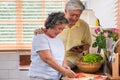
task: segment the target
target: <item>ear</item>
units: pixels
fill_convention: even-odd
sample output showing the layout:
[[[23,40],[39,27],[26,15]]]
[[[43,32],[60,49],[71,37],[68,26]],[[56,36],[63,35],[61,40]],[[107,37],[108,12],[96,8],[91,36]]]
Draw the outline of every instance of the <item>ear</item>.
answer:
[[[65,8],[64,11],[65,15],[67,12],[67,10]]]

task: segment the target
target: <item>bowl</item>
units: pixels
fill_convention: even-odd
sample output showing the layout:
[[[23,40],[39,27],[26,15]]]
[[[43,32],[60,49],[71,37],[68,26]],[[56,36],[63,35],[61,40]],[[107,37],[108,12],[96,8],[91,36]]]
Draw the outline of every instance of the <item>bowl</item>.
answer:
[[[102,66],[102,62],[89,63],[84,62],[80,61],[77,61],[76,64],[79,70],[86,73],[94,73],[98,71],[101,67]]]

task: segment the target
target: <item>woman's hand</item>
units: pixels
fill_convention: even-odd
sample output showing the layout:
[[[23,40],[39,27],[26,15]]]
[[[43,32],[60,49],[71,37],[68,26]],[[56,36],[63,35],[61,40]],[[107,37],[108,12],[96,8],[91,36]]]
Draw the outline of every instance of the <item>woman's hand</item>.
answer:
[[[64,74],[63,75],[68,77],[71,78],[75,78],[76,74],[77,73],[75,73],[70,69],[65,69]]]
[[[72,69],[70,67],[66,65],[66,66],[63,67],[66,69]]]
[[[35,30],[34,29],[34,33],[35,35],[44,33],[46,30],[45,28],[39,28]]]

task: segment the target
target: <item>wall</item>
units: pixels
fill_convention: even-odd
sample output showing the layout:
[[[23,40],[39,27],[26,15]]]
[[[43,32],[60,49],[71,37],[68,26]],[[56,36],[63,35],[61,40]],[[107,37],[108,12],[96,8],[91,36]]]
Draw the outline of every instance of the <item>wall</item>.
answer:
[[[0,80],[29,80],[28,75],[27,77],[28,71],[20,71],[19,68],[19,53],[15,52],[17,53],[0,53]]]
[[[118,0],[117,4],[116,2],[117,6],[117,26],[120,30],[120,0]]]
[[[93,9],[94,13],[95,11],[95,16],[99,19],[101,26],[105,28],[112,28],[116,27],[116,12],[117,8],[115,7],[117,7],[116,3],[118,3],[116,2],[120,0],[85,0],[87,1],[86,4],[88,9]]]
[[[116,2],[117,6],[117,28],[119,28],[120,31],[120,28],[120,0],[118,0],[117,4]],[[120,47],[119,45],[118,50],[119,55],[120,53]],[[119,30],[119,39],[120,37],[120,32]],[[120,42],[118,44],[120,45]]]

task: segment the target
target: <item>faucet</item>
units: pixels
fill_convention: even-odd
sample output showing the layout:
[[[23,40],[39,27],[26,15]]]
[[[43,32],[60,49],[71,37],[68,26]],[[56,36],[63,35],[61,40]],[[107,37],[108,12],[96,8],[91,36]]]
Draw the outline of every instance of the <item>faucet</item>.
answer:
[[[115,48],[117,44],[120,40],[120,37],[114,44],[112,50],[113,54],[115,49]]]
[[[117,44],[120,40],[120,37],[114,44],[112,50],[110,51],[109,62],[113,62],[115,60],[114,53],[115,55],[114,51]]]

